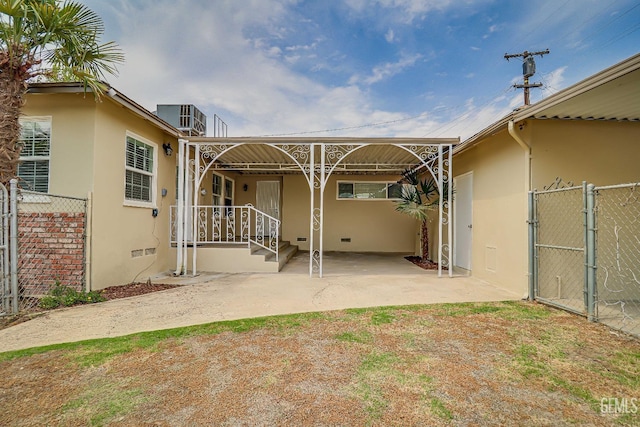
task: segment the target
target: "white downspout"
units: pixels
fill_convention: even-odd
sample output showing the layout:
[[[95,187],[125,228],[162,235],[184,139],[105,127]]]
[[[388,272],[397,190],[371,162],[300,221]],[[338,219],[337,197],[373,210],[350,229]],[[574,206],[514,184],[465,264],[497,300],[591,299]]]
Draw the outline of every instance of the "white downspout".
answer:
[[[532,190],[531,154],[531,146],[522,139],[515,129],[515,124],[513,120],[508,121],[508,131],[511,137],[523,148],[525,156],[524,155],[525,167],[525,184],[524,182],[525,190],[524,205],[523,209],[526,214],[528,211],[528,192]],[[527,261],[524,263],[528,262],[528,244],[524,251],[527,256]],[[525,238],[525,242],[528,241],[528,230]],[[528,220],[528,213],[524,218]],[[528,290],[524,297],[528,297]],[[529,277],[529,273],[527,270],[527,277]]]
[[[185,167],[184,163],[185,145],[186,141],[182,139],[179,139],[178,164],[178,191],[176,227],[176,268],[174,275],[178,276],[184,273],[183,247],[184,235],[183,231],[184,213],[184,206],[185,194],[184,190],[185,182]]]
[[[515,124],[513,120],[508,121],[508,131],[511,137],[522,147],[525,152],[525,185],[526,191],[530,191],[532,186],[531,159],[531,146],[522,139],[518,134],[515,129]]]

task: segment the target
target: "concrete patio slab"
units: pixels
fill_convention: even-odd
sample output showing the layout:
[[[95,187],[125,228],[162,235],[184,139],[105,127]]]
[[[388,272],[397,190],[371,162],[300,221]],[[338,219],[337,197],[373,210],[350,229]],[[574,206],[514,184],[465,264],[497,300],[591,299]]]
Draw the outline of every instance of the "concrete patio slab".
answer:
[[[42,316],[0,331],[0,352],[52,344],[97,338],[121,336],[139,332],[187,326],[217,321],[283,314],[379,306],[442,303],[517,300],[522,296],[470,277],[463,276],[439,278],[436,272],[423,270],[396,254],[324,254],[324,278],[310,278],[308,271],[308,254],[300,253],[279,273],[241,274],[202,273],[195,277],[158,277],[154,281],[158,283],[176,283],[184,286],[139,296],[113,300],[98,304],[79,306],[52,311]]]

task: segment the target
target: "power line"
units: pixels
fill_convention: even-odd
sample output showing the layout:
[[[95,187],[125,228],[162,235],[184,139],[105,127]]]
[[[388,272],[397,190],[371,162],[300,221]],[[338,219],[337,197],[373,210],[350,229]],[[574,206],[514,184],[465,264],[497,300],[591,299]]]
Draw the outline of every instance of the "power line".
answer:
[[[397,123],[411,120],[431,114],[431,112],[427,112],[417,115],[405,118],[381,122],[377,122],[371,123],[355,126],[335,128],[320,130],[306,131],[287,133],[274,134],[260,135],[263,137],[273,137],[290,136],[310,134],[341,131],[344,130],[350,130],[381,126],[383,125]]]
[[[508,85],[502,92],[497,95],[492,97],[487,101],[479,106],[475,107],[471,110],[467,110],[454,118],[431,131],[429,134],[423,135],[423,137],[427,137],[429,135],[436,137],[441,134],[445,131],[450,129],[457,125],[459,121],[467,118],[473,113],[483,109],[489,106],[497,103],[500,97],[514,89],[512,85]]]
[[[534,56],[536,55],[543,56],[550,53],[548,48],[547,50],[542,51],[530,52],[525,50],[524,52],[515,54],[509,54],[505,53],[504,58],[508,61],[513,58],[519,57],[523,57],[523,73],[524,83],[514,85],[515,88],[520,88],[524,89],[524,105],[530,105],[530,88],[542,87],[542,83],[537,83],[529,84],[529,78],[535,74],[535,63]]]

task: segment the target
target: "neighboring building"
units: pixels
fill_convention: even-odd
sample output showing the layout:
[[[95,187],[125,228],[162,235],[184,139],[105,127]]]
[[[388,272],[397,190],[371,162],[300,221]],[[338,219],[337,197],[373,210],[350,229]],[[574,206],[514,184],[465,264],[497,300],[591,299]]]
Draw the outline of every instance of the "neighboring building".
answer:
[[[527,225],[528,214],[527,195],[530,190],[550,187],[560,180],[580,185],[584,181],[598,185],[610,185],[640,181],[640,55],[636,55],[535,104],[518,109],[457,146],[454,151],[454,184],[456,188],[454,230],[454,265],[470,271],[473,276],[523,294],[527,293],[528,260]]]
[[[22,114],[23,140],[22,163],[19,168],[20,185],[23,189],[58,195],[90,199],[87,215],[87,239],[85,250],[88,287],[96,289],[143,280],[152,275],[168,271],[175,263],[169,256],[169,206],[175,202],[176,186],[176,155],[166,156],[163,146],[177,148],[179,131],[111,87],[99,102],[79,84],[73,83],[31,84]],[[51,201],[47,197],[35,198],[22,200],[23,209],[38,210]]]

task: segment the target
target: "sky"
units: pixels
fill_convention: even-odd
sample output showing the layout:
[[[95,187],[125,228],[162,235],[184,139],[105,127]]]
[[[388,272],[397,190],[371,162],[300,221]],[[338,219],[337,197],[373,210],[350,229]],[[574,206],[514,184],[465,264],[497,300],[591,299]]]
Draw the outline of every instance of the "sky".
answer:
[[[208,136],[213,136],[213,115],[219,116],[227,125],[228,136],[435,137],[468,138],[523,104],[523,91],[512,86],[522,82],[522,58],[504,59],[505,54],[550,50],[550,54],[536,57],[536,73],[529,81],[545,85],[540,89],[532,89],[531,99],[533,103],[640,52],[640,2],[632,0],[312,0],[80,0],[103,18],[106,28],[103,41],[117,41],[127,58],[116,76],[107,77],[111,85],[152,112],[158,104],[195,104],[208,118]]]

